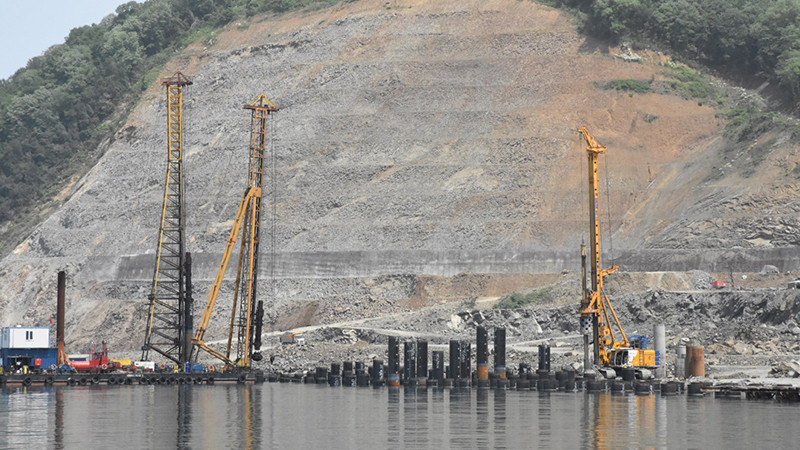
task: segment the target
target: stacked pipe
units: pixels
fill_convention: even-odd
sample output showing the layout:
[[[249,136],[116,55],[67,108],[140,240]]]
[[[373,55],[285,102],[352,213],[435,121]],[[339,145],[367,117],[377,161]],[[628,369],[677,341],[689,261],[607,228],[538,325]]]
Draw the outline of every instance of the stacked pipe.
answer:
[[[447,379],[453,380],[457,378],[459,374],[460,363],[459,359],[460,355],[460,345],[459,341],[455,340],[449,340],[449,363],[447,375]]]
[[[539,345],[538,350],[539,360],[539,364],[537,372],[540,376],[549,374],[550,370],[550,347],[547,345]]]
[[[317,367],[316,370],[315,382],[318,384],[324,384],[328,382],[328,369],[324,367]]]
[[[666,378],[666,368],[664,363],[664,359],[666,351],[665,326],[664,324],[659,324],[655,326],[655,340],[656,362],[657,369],[656,370],[656,378]]]
[[[676,377],[685,377],[685,362],[687,354],[686,350],[686,346],[680,345],[677,347],[676,366]]]
[[[388,365],[386,379],[389,386],[400,386],[399,369],[399,338],[391,336],[388,343]]]
[[[498,378],[503,379],[507,379],[506,368],[506,332],[505,328],[495,328],[495,342],[494,340],[495,352],[495,373]]]
[[[537,384],[537,389],[540,391],[550,391],[558,388],[558,382],[550,373],[550,347],[546,345],[539,345],[538,350],[538,355],[539,357],[537,375],[538,375]]]
[[[383,386],[386,382],[384,362],[381,360],[375,359],[373,361],[371,382],[374,387],[378,387]]]
[[[66,357],[64,341],[65,341],[65,271],[59,271],[57,277],[57,326],[56,330],[57,340],[57,364],[59,367],[66,363]]]
[[[327,381],[330,385],[339,385],[339,378],[348,386],[372,385],[378,387],[385,383],[390,386],[411,385],[444,387],[448,386],[468,387],[472,385],[482,388],[490,387],[502,389],[535,389],[547,391],[558,390],[574,391],[585,388],[589,390],[607,390],[609,386],[623,387],[626,391],[633,388],[633,370],[622,370],[622,382],[616,384],[605,382],[592,384],[593,378],[586,375],[579,378],[573,369],[551,373],[551,348],[543,343],[538,349],[538,369],[534,375],[529,363],[520,363],[518,373],[506,369],[506,328],[495,328],[494,372],[489,371],[488,333],[485,327],[479,325],[476,329],[476,371],[472,372],[471,345],[469,341],[450,340],[449,345],[450,365],[445,369],[443,351],[432,352],[430,369],[428,365],[428,341],[404,341],[403,351],[404,365],[400,365],[400,343],[398,337],[388,337],[388,365],[384,368],[382,360],[375,359],[368,378],[362,362],[356,363],[355,372],[364,375],[360,378],[353,376],[353,363],[347,360],[343,363],[344,371],[339,364],[331,364],[330,369],[318,367],[314,383]],[[691,356],[699,359],[699,366],[702,371],[702,347],[691,348]],[[652,384],[647,392],[651,392],[655,389]],[[693,362],[693,368],[697,366],[698,362]]]
[[[483,326],[477,326],[477,336],[476,340],[477,342],[476,357],[478,388],[489,388],[488,347],[488,332]]]
[[[417,358],[417,374],[418,384],[421,386],[427,386],[428,370],[428,345],[427,341],[422,340],[417,342],[416,354]]]
[[[460,364],[459,376],[457,378],[457,385],[460,387],[467,387],[470,385],[471,375],[471,343],[468,341],[460,341],[460,346],[459,348],[460,354],[459,358]]]
[[[444,387],[445,382],[444,359],[444,351],[434,351],[431,358],[432,364],[431,378],[436,380],[436,384],[440,387]]]
[[[353,370],[353,361],[344,361],[342,367],[342,373],[341,378],[342,386],[352,387],[356,386],[356,377]]]
[[[361,387],[365,387],[370,385],[370,376],[369,372],[366,368],[364,361],[356,361],[355,366],[356,386]]]
[[[416,349],[414,343],[406,341],[408,342],[404,342],[404,356],[403,377],[402,384],[407,385],[416,385]]]
[[[341,368],[340,364],[336,363],[331,363],[330,370],[328,374],[328,384],[331,386],[339,386],[341,383],[341,376],[340,374]]]

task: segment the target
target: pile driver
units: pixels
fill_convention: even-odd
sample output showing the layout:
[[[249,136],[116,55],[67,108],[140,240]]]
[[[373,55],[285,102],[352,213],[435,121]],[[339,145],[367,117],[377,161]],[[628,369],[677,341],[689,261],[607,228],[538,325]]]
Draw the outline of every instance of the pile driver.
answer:
[[[267,115],[279,110],[262,94],[253,102],[243,107],[252,111],[252,121],[250,145],[249,182],[239,206],[225,250],[201,320],[193,340],[194,347],[193,357],[196,361],[200,348],[224,362],[227,368],[251,368],[251,361],[260,361],[261,336],[264,312],[263,301],[257,299],[257,279],[261,222],[262,194],[265,167],[264,163],[267,133]],[[224,354],[205,343],[204,336],[210,322],[213,309],[220,290],[229,260],[238,241],[240,230],[242,236],[226,352]],[[233,354],[234,333],[237,337]]]
[[[193,313],[190,276],[191,268],[190,253],[185,251],[183,158],[183,112],[182,89],[194,83],[178,70],[173,76],[163,81],[162,85],[166,87],[167,101],[167,165],[157,251],[151,291],[148,298],[149,305],[145,339],[142,349],[142,360],[149,360],[151,349],[170,360],[181,365],[188,361],[191,345],[189,338],[193,327]]]
[[[592,285],[587,285],[586,245],[581,243],[582,277],[583,298],[579,309],[581,329],[584,339],[584,367],[586,371],[592,366],[591,361],[600,366],[617,370],[623,368],[656,368],[656,351],[642,348],[647,345],[633,345],[626,335],[603,287],[605,277],[619,269],[616,264],[602,270],[601,261],[600,240],[598,156],[606,152],[607,147],[599,144],[584,126],[577,130],[583,137],[587,146],[589,190],[590,281]],[[593,346],[593,360],[589,359],[589,340],[591,336]],[[612,318],[621,339],[616,337],[612,327]],[[636,342],[644,342],[640,338]]]

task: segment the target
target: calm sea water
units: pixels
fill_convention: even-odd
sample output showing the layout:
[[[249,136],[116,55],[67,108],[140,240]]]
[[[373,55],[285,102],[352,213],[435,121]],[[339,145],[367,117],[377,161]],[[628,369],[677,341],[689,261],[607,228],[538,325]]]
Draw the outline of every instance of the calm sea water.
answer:
[[[800,404],[708,398],[645,396],[587,393],[543,393],[528,391],[381,389],[269,383],[261,385],[184,385],[5,388],[0,395],[0,448],[178,448],[279,448],[283,449],[406,448],[722,448],[798,448],[800,444]]]

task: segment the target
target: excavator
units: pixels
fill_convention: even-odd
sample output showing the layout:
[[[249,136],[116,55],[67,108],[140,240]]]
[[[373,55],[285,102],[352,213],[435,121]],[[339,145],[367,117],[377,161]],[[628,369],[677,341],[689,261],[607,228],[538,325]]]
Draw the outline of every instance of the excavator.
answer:
[[[602,270],[600,246],[599,197],[598,156],[606,152],[607,147],[599,144],[584,126],[576,130],[585,139],[588,162],[589,198],[590,276],[588,277],[591,284],[587,284],[587,256],[585,244],[581,244],[583,298],[579,308],[581,330],[584,338],[584,367],[586,371],[592,366],[591,361],[602,369],[614,369],[601,371],[605,373],[618,375],[624,368],[632,368],[641,372],[641,369],[656,369],[656,351],[646,349],[642,339],[629,340],[625,333],[615,312],[603,288],[605,277],[619,269],[616,264]],[[590,337],[593,345],[593,359],[589,359],[589,347]],[[612,324],[616,326],[619,339],[612,328]]]

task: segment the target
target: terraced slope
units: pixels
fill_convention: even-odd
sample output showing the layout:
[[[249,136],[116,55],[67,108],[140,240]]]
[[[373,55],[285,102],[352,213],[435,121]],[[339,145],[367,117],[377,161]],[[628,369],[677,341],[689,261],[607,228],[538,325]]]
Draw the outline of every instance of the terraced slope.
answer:
[[[604,195],[605,228],[614,231],[612,247],[628,270],[708,269],[718,259],[706,250],[737,247],[743,266],[759,267],[798,243],[796,179],[790,168],[799,161],[797,147],[779,135],[747,179],[735,168],[720,176],[716,171],[736,155],[719,135],[724,123],[711,107],[673,95],[625,93],[596,87],[616,79],[662,79],[658,58],[635,64],[609,55],[607,48],[580,35],[569,17],[533,2],[510,0],[430,0],[384,1],[364,0],[331,8],[232,24],[210,42],[197,43],[168,63],[164,77],[179,69],[195,81],[185,92],[185,146],[187,230],[195,263],[196,298],[203,304],[246,182],[249,114],[242,106],[263,93],[282,109],[272,119],[272,147],[276,152],[275,189],[265,195],[276,200],[275,267],[264,257],[260,287],[270,306],[269,329],[380,313],[447,300],[496,295],[552,280],[530,274],[578,270],[577,250],[585,227],[585,161],[575,128],[584,124],[610,151],[601,171],[609,178]],[[0,264],[0,325],[45,322],[54,309],[56,270],[68,270],[68,333],[75,348],[104,338],[120,349],[139,347],[154,256],[165,160],[165,99],[157,83],[144,96],[100,163],[75,187],[70,200]],[[797,257],[785,256],[780,263],[781,270],[798,269]],[[224,327],[225,297],[211,334]],[[266,238],[261,251],[271,252],[271,238]],[[771,195],[774,186],[784,186],[779,197]],[[464,272],[489,274],[448,278]]]

